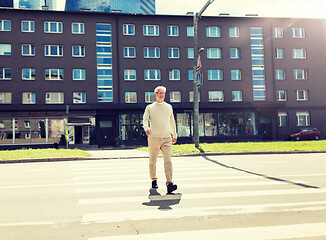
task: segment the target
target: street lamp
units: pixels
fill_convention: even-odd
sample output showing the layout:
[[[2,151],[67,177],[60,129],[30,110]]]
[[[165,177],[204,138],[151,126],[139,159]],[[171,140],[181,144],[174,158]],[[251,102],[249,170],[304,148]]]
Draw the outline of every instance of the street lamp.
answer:
[[[197,74],[196,70],[197,66],[197,58],[200,53],[200,52],[204,51],[204,47],[199,50],[198,49],[198,21],[203,13],[207,8],[214,0],[208,0],[201,10],[200,11],[200,12],[193,15],[194,35],[194,55],[193,76],[193,126],[193,141],[197,149],[199,146],[199,104],[198,93],[197,78]]]

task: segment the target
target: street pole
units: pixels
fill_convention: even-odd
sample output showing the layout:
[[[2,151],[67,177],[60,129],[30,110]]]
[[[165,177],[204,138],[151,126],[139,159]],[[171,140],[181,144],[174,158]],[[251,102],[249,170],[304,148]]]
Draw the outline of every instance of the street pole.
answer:
[[[200,18],[202,14],[207,8],[214,0],[208,0],[204,6],[200,11],[199,13],[195,13],[193,16],[194,36],[194,54],[193,75],[193,141],[197,149],[199,146],[199,104],[198,93],[197,78],[197,74],[196,70],[197,66],[197,58],[199,53],[198,46],[198,21]]]

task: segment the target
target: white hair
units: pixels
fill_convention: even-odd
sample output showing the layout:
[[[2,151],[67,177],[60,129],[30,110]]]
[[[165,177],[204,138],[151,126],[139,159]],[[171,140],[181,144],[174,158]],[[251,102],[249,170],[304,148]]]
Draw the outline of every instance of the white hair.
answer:
[[[155,94],[158,89],[162,89],[164,92],[165,94],[166,90],[166,87],[162,86],[157,86],[154,90],[154,92]]]

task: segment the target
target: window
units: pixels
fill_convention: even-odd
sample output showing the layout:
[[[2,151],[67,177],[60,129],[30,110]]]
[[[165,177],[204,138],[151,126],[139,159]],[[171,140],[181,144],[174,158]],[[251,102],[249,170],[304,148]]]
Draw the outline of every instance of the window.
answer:
[[[11,44],[0,44],[0,55],[11,55]]]
[[[35,104],[36,102],[35,93],[29,92],[23,92],[22,95],[22,104]]]
[[[292,38],[305,38],[305,29],[303,28],[293,28],[292,31]]]
[[[208,26],[210,27],[206,27],[206,37],[221,37],[221,32],[220,27],[214,26]]]
[[[284,49],[280,48],[277,48],[276,51],[276,57],[275,55],[276,59],[284,59]]]
[[[84,34],[84,23],[79,23],[76,22],[72,23],[72,34]]]
[[[145,79],[146,80],[158,80],[162,79],[160,77],[160,70],[154,69],[147,69],[144,71]]]
[[[84,92],[73,92],[73,103],[76,104],[82,104],[86,103],[86,93]]]
[[[64,93],[62,92],[47,92],[46,95],[46,104],[63,104],[64,102]]]
[[[11,31],[11,21],[9,20],[0,20],[0,31]]]
[[[45,45],[45,56],[59,57],[63,56],[63,47],[59,45]]]
[[[86,80],[86,70],[84,69],[73,69],[73,80]]]
[[[73,46],[72,47],[72,56],[75,57],[85,57],[85,46],[75,45]]]
[[[221,48],[207,48],[207,58],[210,59],[221,59],[222,57],[222,53]]]
[[[296,90],[296,100],[299,101],[307,101],[309,100],[308,91],[309,90]]]
[[[230,58],[233,59],[239,59],[240,57],[240,49],[238,48],[230,48]]]
[[[35,80],[35,69],[29,68],[23,68],[22,71],[22,79],[25,80]]]
[[[169,71],[169,80],[180,80],[180,69],[173,69]]]
[[[177,26],[168,26],[168,36],[172,36],[175,37],[179,36],[179,27]]]
[[[193,102],[193,91],[190,91],[189,94],[189,102]],[[200,103],[200,92],[198,92],[198,100]]]
[[[193,80],[193,70],[188,70],[188,80]]]
[[[159,26],[157,25],[143,25],[143,35],[146,36],[159,36]]]
[[[179,91],[171,91],[170,94],[170,102],[181,102],[181,92]]]
[[[230,27],[229,30],[229,37],[238,38],[239,36],[239,27]]]
[[[0,80],[11,80],[12,74],[11,68],[0,68]]]
[[[135,35],[135,25],[133,24],[124,24],[123,27],[123,35]]]
[[[158,47],[144,47],[144,58],[160,58],[160,48]]]
[[[156,101],[155,93],[153,91],[151,92],[145,92],[145,102],[147,103],[151,103]]]
[[[187,37],[194,37],[194,27],[192,26],[187,26]]]
[[[35,56],[35,46],[30,44],[22,44],[22,56]]]
[[[287,91],[285,90],[277,90],[277,101],[287,101]]]
[[[273,34],[274,38],[283,38],[283,28],[275,27],[273,30]]]
[[[210,91],[208,92],[209,96],[209,102],[223,102],[224,100],[224,96],[223,91]]]
[[[136,70],[134,69],[125,69],[124,72],[124,80],[131,81],[135,81],[136,79]]]
[[[24,32],[35,32],[35,23],[36,22],[32,21],[25,20],[21,22],[21,31]]]
[[[188,48],[188,59],[193,59],[194,57],[194,48]]]
[[[125,103],[137,103],[137,93],[135,92],[125,92]]]
[[[231,69],[231,80],[241,80],[241,70],[239,69]]]
[[[285,112],[278,112],[278,125],[279,127],[283,127],[287,126],[288,118],[288,114]]]
[[[10,92],[0,92],[0,104],[11,104],[12,102],[12,93]]]
[[[135,58],[136,56],[136,48],[134,47],[124,47],[124,58]]]
[[[169,58],[180,58],[179,52],[179,48],[169,48],[168,50]]]
[[[307,70],[305,69],[294,69],[293,71],[295,81],[296,80],[307,80]]]
[[[296,114],[297,122],[297,126],[310,126],[310,116],[309,112],[297,112]]]
[[[62,23],[63,22],[45,22],[44,25],[44,32],[47,33],[61,33],[63,32]]]
[[[276,69],[275,72],[275,79],[278,80],[285,80],[285,70],[283,69]]]
[[[292,53],[293,59],[306,59],[306,49],[304,49],[300,48],[302,49],[292,49]]]
[[[213,70],[209,70],[207,71],[208,79],[209,80],[223,80],[223,71],[220,69],[217,69]]]
[[[232,91],[232,101],[237,102],[243,101],[242,100],[242,91],[238,90],[240,91]]]
[[[63,80],[64,76],[63,75],[63,69],[45,69],[45,80]]]

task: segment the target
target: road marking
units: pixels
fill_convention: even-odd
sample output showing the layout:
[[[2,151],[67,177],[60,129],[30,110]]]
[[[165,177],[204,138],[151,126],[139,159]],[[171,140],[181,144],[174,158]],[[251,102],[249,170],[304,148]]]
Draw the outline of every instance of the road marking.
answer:
[[[43,221],[41,222],[25,222],[9,223],[0,223],[0,227],[9,227],[14,226],[12,227],[17,226],[26,226],[43,225],[54,225],[55,223],[56,222],[48,221]]]
[[[160,240],[164,240],[168,239],[173,240],[178,239],[199,240],[197,239],[214,240],[233,240],[237,239],[246,240],[272,240],[283,239],[281,240],[297,238],[319,237],[326,236],[326,223],[309,223],[307,224],[300,224],[277,226],[252,227],[244,228],[237,228],[219,229],[209,230],[187,231],[171,232],[147,234],[131,235],[117,236],[113,236],[90,238],[88,240]]]
[[[25,185],[9,186],[1,186],[0,189],[13,189],[30,188],[39,188],[56,187],[69,186],[73,186],[73,183],[69,184],[69,183],[65,184],[51,184],[35,185]]]

